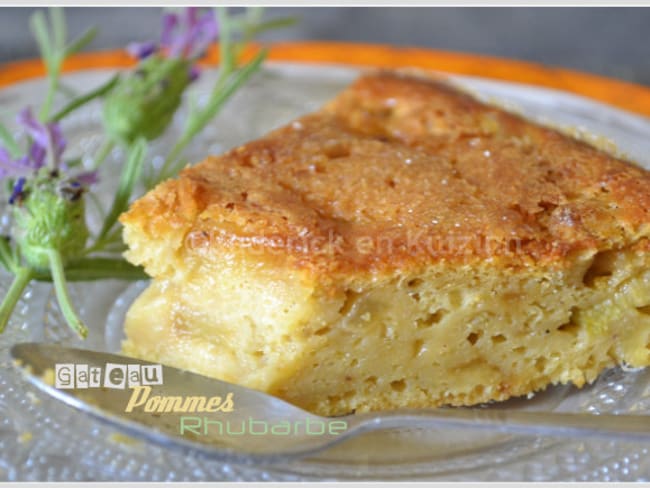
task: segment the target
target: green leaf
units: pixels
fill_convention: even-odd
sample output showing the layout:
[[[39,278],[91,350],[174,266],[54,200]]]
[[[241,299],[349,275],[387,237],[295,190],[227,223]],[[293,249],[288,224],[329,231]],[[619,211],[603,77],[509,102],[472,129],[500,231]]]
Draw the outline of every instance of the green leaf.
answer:
[[[219,27],[219,48],[220,56],[219,61],[221,73],[229,73],[234,68],[235,62],[234,50],[231,48],[232,36],[230,20],[227,9],[226,7],[216,7],[216,11]]]
[[[69,280],[76,281],[88,281],[104,279],[118,279],[131,281],[146,280],[151,278],[144,271],[143,267],[135,266],[121,258],[89,258],[76,263],[72,263],[66,272]]]
[[[263,18],[264,12],[264,7],[254,6],[246,8],[245,15],[246,13],[246,19],[249,24],[256,24],[260,23],[261,19]]]
[[[0,123],[0,140],[5,148],[9,151],[10,155],[15,158],[19,157],[21,155],[22,151],[18,144],[15,140],[11,133],[6,126]]]
[[[80,51],[93,41],[98,33],[98,29],[96,27],[92,27],[87,29],[83,34],[73,41],[66,47],[64,52],[64,56],[67,57]]]
[[[67,27],[62,7],[50,7],[49,10],[51,24],[52,28],[54,47],[59,54],[63,54],[65,50],[65,42],[67,31]]]
[[[108,156],[109,156],[115,145],[114,141],[110,139],[106,139],[99,148],[95,154],[93,163],[92,167],[95,171],[102,165]]]
[[[60,80],[59,82],[58,89],[60,93],[64,95],[67,99],[73,99],[79,96],[79,92],[75,89],[66,83]]]
[[[249,32],[252,37],[256,36],[267,31],[272,30],[289,27],[295,25],[299,20],[295,17],[287,17],[285,18],[281,18],[273,19],[251,26]]]
[[[9,242],[9,238],[6,236],[0,236],[0,262],[7,271],[12,272],[17,265],[14,261],[14,257]]]
[[[102,85],[88,93],[75,99],[70,102],[58,112],[50,118],[50,121],[59,121],[64,117],[76,109],[82,106],[96,98],[103,96],[112,90],[118,82],[120,78],[119,74],[115,74],[112,78]]]
[[[262,20],[264,9],[263,7],[248,7],[245,13],[230,17],[229,24],[232,32],[238,31],[242,32],[245,40],[250,40],[257,35],[270,30],[283,28],[295,25],[298,21],[297,17],[286,17],[270,19],[266,21]]]
[[[46,21],[44,13],[39,10],[32,15],[30,19],[30,24],[31,30],[37,42],[41,56],[48,70],[50,70],[54,63],[53,48],[51,43]]]
[[[65,268],[66,281],[70,282],[89,281],[94,281],[106,279],[117,279],[131,281],[146,280],[150,278],[141,267],[133,265],[121,258],[94,257],[96,258],[86,258],[72,261],[67,264]],[[52,274],[48,271],[44,271],[34,275],[34,279],[39,281],[48,282],[52,282]]]
[[[258,70],[266,57],[268,53],[268,49],[263,49],[256,55],[254,59],[233,74],[228,83],[223,89],[213,92],[212,96],[205,108],[201,111],[197,113],[195,117],[190,120],[185,131],[185,137],[192,137],[202,130],[217,113],[223,105],[250,77],[254,73]]]
[[[135,185],[139,178],[142,167],[147,150],[147,144],[145,139],[139,138],[131,147],[127,161],[125,165],[122,169],[119,185],[114,198],[113,203],[100,232],[97,240],[100,241],[105,237],[112,228],[120,214],[126,210]]]
[[[13,281],[9,289],[2,300],[0,307],[0,333],[3,332],[17,304],[21,297],[24,290],[33,277],[33,271],[28,268],[19,268],[16,273]]]
[[[37,41],[41,55],[47,68],[48,84],[44,103],[39,112],[39,120],[44,121],[49,120],[49,114],[54,101],[54,96],[58,90],[59,76],[64,56],[66,27],[62,9],[58,8],[49,9],[52,34],[48,29],[47,23],[44,14],[40,11],[36,12],[30,20],[32,30]]]
[[[90,191],[85,194],[86,197],[95,208],[95,209],[100,216],[101,216],[102,220],[105,219],[106,216],[104,208],[103,208],[99,198],[96,193]]]

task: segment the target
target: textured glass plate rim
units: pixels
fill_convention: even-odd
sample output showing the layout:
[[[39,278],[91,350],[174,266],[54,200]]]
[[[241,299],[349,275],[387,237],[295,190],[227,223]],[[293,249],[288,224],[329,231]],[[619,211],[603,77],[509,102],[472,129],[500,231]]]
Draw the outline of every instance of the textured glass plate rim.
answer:
[[[618,110],[602,104],[588,100],[578,96],[548,89],[462,76],[456,77],[451,77],[462,85],[490,98],[496,96],[493,92],[496,87],[504,88],[510,93],[517,93],[519,97],[538,96],[548,97],[548,101],[566,110],[567,105],[573,111],[582,111],[589,116],[595,116],[602,121],[624,127],[630,133],[650,135],[647,120],[641,117]],[[287,63],[277,63],[268,68],[268,72],[285,75],[291,73],[318,70],[319,74],[349,81],[359,72],[353,68],[342,68],[334,66],[321,67],[298,65],[291,65]],[[313,475],[312,468],[323,468],[322,475],[328,477],[334,467],[330,464],[308,466],[309,461],[305,461],[303,467],[312,469],[296,469],[295,463],[284,469],[272,466],[267,467],[269,472]],[[532,442],[527,440],[528,446],[533,445],[536,453],[540,453],[556,444],[546,442],[538,439]],[[408,477],[426,475],[426,470],[415,469],[408,474],[396,472],[397,477],[404,475]],[[444,475],[445,471],[436,471],[435,476]],[[89,70],[97,73],[103,70]],[[509,456],[509,461],[517,460]],[[543,116],[538,118],[543,121]]]

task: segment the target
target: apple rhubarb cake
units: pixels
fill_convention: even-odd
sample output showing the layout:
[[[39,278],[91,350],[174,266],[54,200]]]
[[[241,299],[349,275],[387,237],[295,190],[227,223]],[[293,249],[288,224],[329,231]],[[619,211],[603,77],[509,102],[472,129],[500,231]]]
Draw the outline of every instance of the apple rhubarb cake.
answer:
[[[127,354],[179,367],[272,393],[318,414],[335,415],[356,411],[474,404],[529,394],[556,383],[584,385],[612,366],[644,367],[650,364],[650,172],[594,146],[483,102],[441,80],[390,72],[366,73],[324,107],[258,139],[183,170],[178,178],[164,182],[138,200],[121,216],[129,261],[144,267],[153,280],[128,312],[124,350]]]

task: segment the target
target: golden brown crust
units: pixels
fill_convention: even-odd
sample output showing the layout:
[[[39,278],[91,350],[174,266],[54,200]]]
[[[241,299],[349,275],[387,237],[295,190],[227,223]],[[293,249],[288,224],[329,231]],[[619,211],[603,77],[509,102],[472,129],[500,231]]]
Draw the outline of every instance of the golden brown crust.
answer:
[[[310,270],[320,276],[421,267],[436,261],[463,262],[490,259],[514,266],[561,264],[576,252],[624,247],[650,231],[650,173],[582,142],[478,101],[442,81],[390,73],[364,75],[319,112],[304,117],[264,137],[184,170],[178,179],[167,181],[133,204],[121,220],[127,228],[137,228],[151,240],[164,240],[169,231],[184,234],[186,252],[198,248],[218,258],[223,249],[254,247],[290,265]]]

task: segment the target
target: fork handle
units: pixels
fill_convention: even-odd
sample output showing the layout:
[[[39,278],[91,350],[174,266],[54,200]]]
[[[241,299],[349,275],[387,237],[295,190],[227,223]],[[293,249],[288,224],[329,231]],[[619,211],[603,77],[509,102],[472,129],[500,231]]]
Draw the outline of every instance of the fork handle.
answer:
[[[365,431],[398,428],[427,427],[477,429],[516,434],[570,437],[585,437],[622,440],[627,441],[650,441],[650,415],[563,413],[490,409],[470,408],[443,408],[431,410],[403,410],[392,412],[376,412],[347,416],[349,429]]]

